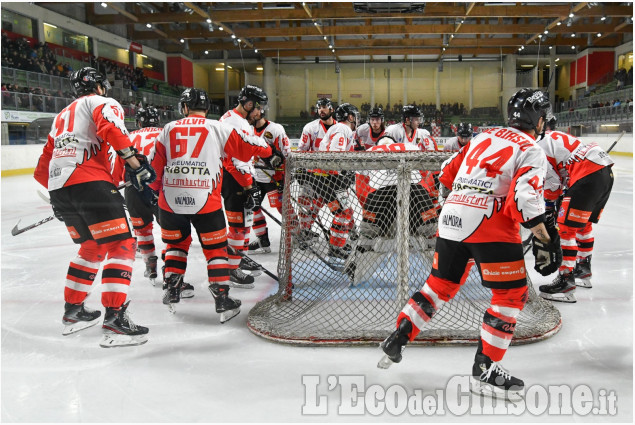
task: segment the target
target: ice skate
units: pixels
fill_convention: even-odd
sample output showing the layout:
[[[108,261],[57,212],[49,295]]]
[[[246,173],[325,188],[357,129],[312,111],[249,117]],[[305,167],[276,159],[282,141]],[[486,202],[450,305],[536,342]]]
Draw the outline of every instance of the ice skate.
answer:
[[[345,261],[349,257],[351,253],[351,249],[347,246],[341,247],[336,247],[332,245],[329,245],[328,256],[331,260],[340,261]]]
[[[267,231],[255,241],[251,242],[248,247],[248,253],[252,255],[257,254],[271,253],[270,242],[268,236],[268,231]]]
[[[403,319],[396,330],[379,345],[385,354],[380,360],[377,365],[378,368],[383,369],[387,369],[394,363],[399,363],[402,359],[402,353],[409,340],[408,336],[412,329],[412,325],[410,321],[406,319]]]
[[[241,301],[228,296],[229,289],[229,285],[210,284],[209,289],[215,301],[215,308],[217,313],[220,313],[220,322],[224,323],[228,321],[239,314],[240,312]]]
[[[242,257],[239,265],[239,269],[240,269],[253,277],[261,276],[262,270],[260,265],[249,258],[245,256]]]
[[[128,315],[127,311],[130,301],[128,301],[118,309],[107,307],[102,328],[105,335],[99,345],[105,348],[125,346],[132,346],[145,344],[148,340],[147,336],[149,329],[146,327],[134,324]]]
[[[181,291],[181,287],[183,280],[183,275],[175,274],[171,274],[169,277],[165,278],[163,286],[164,292],[162,301],[164,305],[167,305],[170,312],[174,314],[175,310],[173,304],[179,303],[180,299]]]
[[[575,279],[573,273],[559,274],[550,285],[541,285],[539,288],[541,297],[548,300],[561,302],[574,303],[577,301],[575,297]]]
[[[61,334],[65,336],[96,325],[101,314],[100,311],[85,308],[84,303],[76,304],[65,303],[65,310],[62,322],[65,326]]]
[[[309,247],[313,245],[313,240],[320,237],[319,235],[313,231],[305,229],[300,231],[300,233],[297,237],[298,245],[299,249],[304,250],[308,249]]]
[[[144,277],[148,278],[153,286],[156,286],[157,270],[157,266],[158,256],[149,256],[145,262],[146,268],[144,273]]]
[[[249,289],[254,288],[254,278],[251,276],[245,273],[239,268],[230,271],[230,279],[229,286],[235,288]]]
[[[585,288],[592,288],[591,279],[592,275],[591,268],[591,255],[582,259],[577,262],[573,274],[577,286]]]
[[[500,399],[506,399],[510,401],[517,401],[523,398],[524,385],[523,381],[513,376],[502,367],[498,362],[494,362],[487,356],[483,354],[477,353],[475,357],[475,362],[473,366],[472,375],[470,379],[470,388],[473,393]]]
[[[180,298],[193,298],[194,296],[194,286],[187,282],[183,281],[180,287]]]

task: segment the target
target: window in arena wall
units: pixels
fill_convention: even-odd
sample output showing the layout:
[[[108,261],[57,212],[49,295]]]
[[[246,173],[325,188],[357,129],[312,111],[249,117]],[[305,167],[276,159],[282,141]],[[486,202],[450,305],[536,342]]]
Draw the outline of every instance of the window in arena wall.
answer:
[[[32,18],[26,17],[22,15],[3,9],[1,14],[2,20],[2,29],[8,31],[32,38],[38,38],[33,34],[34,23]]]
[[[99,41],[97,41],[98,51],[99,56],[105,58],[121,63],[126,64],[130,64],[129,58],[129,54],[128,50],[121,48]]]
[[[52,25],[45,22],[44,25],[44,38],[47,43],[55,44],[86,53],[89,53],[89,41],[86,35],[75,33],[69,30]]]
[[[626,70],[627,71],[632,68],[633,64],[633,53],[629,53],[627,54],[619,55],[618,60],[618,69],[622,68]]]
[[[147,69],[153,71],[158,72],[162,74],[164,73],[164,62],[160,60],[146,56],[137,55],[137,67],[141,67],[143,69]]]

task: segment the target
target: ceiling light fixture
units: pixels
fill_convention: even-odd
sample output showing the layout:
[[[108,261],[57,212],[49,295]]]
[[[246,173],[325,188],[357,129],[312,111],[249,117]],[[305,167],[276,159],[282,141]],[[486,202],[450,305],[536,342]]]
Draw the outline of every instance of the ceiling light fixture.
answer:
[[[548,34],[550,32],[548,30],[544,30],[544,34]]]
[[[237,42],[240,43],[241,41],[240,37],[239,39],[238,37]]]
[[[575,33],[572,33],[571,36],[573,38],[576,36]]]
[[[556,57],[555,62],[557,62],[561,59],[559,58],[557,58]]]
[[[185,41],[182,37],[180,40],[181,43],[184,43]]]
[[[600,19],[602,20],[600,21],[605,21],[606,20],[606,16],[604,14]]]
[[[146,26],[148,28],[152,28],[152,25],[149,23],[147,23]]]
[[[574,50],[575,50],[575,46],[571,46],[571,49]]]
[[[255,49],[254,52],[257,53],[258,53],[258,49]]]
[[[206,21],[208,24],[213,22],[212,21],[210,18],[209,18],[207,18]]]
[[[101,2],[101,6],[104,8],[107,8],[108,7],[107,3],[103,2]]]
[[[570,13],[569,16],[569,18],[573,18],[575,15],[572,13]]]
[[[601,37],[602,35],[603,34],[599,33],[598,32],[597,37]]]
[[[206,55],[210,53],[208,52],[210,51],[206,50],[204,52]]]
[[[563,23],[559,21],[559,22],[556,23],[557,26],[559,26]]]
[[[231,37],[232,39],[236,39],[236,35],[234,34],[232,34]]]
[[[223,31],[223,27],[221,25],[219,28],[220,31]]]

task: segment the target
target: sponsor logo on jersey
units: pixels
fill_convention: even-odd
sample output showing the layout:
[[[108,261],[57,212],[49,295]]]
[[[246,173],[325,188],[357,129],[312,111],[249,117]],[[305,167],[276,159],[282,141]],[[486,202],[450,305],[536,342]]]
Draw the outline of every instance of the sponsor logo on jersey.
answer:
[[[470,195],[460,194],[455,194],[453,193],[447,198],[446,203],[459,204],[481,209],[488,209],[487,198],[476,194]]]
[[[53,152],[52,157],[54,158],[71,157],[75,157],[77,151],[76,147],[63,147],[65,148],[55,149]]]
[[[586,223],[588,220],[591,214],[591,212],[571,208],[569,211],[568,217],[567,218],[571,221],[579,222],[582,223]]]
[[[61,176],[62,172],[62,169],[58,167],[53,168],[55,169],[50,170],[49,174],[49,178],[53,178]]]
[[[272,133],[268,131],[266,131],[264,135],[264,138],[268,139],[272,139],[273,137]]]
[[[519,261],[495,263],[481,263],[482,274],[484,279],[490,281],[511,281],[523,279],[526,277],[526,273],[524,260],[517,260]]]
[[[109,221],[97,223],[88,227],[90,231],[92,236],[96,239],[100,239],[124,233],[128,230],[127,223],[125,218],[118,218],[120,219],[109,220]]]
[[[55,149],[61,149],[65,147],[67,145],[71,143],[75,142],[79,143],[74,134],[72,133],[65,132],[60,135],[56,137],[55,136],[54,145]]]
[[[195,198],[188,193],[184,193],[174,197],[174,201],[176,205],[187,206],[195,206],[196,202]]]
[[[200,235],[202,242],[208,245],[212,245],[220,243],[226,239],[226,229],[216,231],[212,232],[202,233]]]
[[[453,215],[443,215],[442,218],[442,223],[443,225],[452,227],[457,228],[462,228],[462,220],[460,217]]]
[[[176,240],[181,238],[182,236],[180,230],[167,230],[162,228],[161,231],[161,235],[163,239],[172,240]]]

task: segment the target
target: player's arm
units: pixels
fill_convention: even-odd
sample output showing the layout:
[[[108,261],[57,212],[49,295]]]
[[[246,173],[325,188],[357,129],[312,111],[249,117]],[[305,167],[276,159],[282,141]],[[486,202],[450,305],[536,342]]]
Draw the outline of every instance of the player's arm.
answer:
[[[54,140],[49,133],[47,140],[47,142],[44,147],[43,152],[39,159],[34,173],[34,177],[40,184],[46,188],[48,188],[49,168],[49,164],[52,157],[53,147]]]
[[[310,134],[310,128],[309,124],[308,124],[304,126],[300,139],[298,146],[298,151],[308,151],[312,143],[310,142],[312,142]]]

